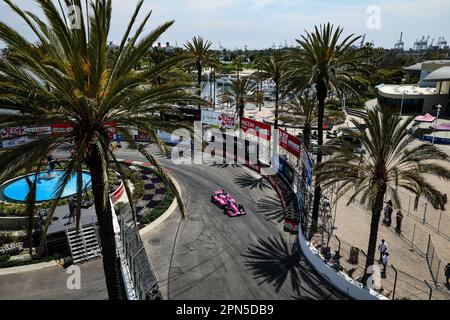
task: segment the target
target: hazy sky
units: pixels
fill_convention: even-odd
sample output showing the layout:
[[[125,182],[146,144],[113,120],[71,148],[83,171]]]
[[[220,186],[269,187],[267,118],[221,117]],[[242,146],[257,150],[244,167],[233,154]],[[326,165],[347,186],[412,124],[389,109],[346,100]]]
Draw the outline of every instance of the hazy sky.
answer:
[[[243,48],[246,44],[249,49],[270,47],[274,44],[277,46],[286,42],[289,46],[306,30],[311,30],[315,24],[330,22],[344,26],[344,33],[367,34],[366,41],[374,41],[376,46],[391,48],[398,39],[401,31],[404,32],[405,48],[412,47],[414,41],[420,37],[430,35],[430,40],[442,36],[450,41],[450,0],[327,0],[152,0],[145,0],[142,13],[153,9],[153,14],[147,30],[167,20],[175,20],[175,24],[161,37],[161,42],[169,41],[172,45],[177,41],[180,46],[195,35],[200,35],[214,42],[214,47],[219,49],[219,40],[224,48]],[[118,43],[138,0],[113,0],[113,21],[109,40]],[[0,1],[0,20],[18,29],[31,39],[31,33],[21,21]],[[33,0],[16,0],[15,2],[23,8],[35,12],[39,11]],[[0,42],[0,47],[5,46]]]

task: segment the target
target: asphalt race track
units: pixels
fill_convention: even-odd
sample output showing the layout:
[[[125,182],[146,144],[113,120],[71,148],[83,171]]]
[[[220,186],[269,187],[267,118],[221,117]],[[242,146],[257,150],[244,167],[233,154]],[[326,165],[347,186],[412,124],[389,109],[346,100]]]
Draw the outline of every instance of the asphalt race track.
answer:
[[[243,166],[223,165],[175,165],[168,160],[161,160],[180,184],[187,207],[187,217],[181,220],[179,212],[174,212],[169,220],[142,237],[160,282],[164,295],[170,299],[341,299],[345,298],[322,280],[302,257],[292,252],[295,241],[295,236],[284,234],[280,222],[283,216],[283,210],[276,194],[268,182],[256,173]],[[222,187],[246,208],[247,215],[233,218],[229,217],[220,209],[210,202],[211,192]],[[127,152],[127,159],[143,160],[136,153],[132,154]]]

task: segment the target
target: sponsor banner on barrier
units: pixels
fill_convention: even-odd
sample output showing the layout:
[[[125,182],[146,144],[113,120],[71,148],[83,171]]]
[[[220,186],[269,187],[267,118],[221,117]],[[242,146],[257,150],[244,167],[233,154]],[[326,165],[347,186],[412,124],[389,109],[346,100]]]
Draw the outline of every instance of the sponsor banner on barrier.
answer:
[[[146,134],[147,133],[140,131],[142,130],[138,130],[138,134],[134,136],[135,140],[139,142],[149,142],[151,140],[150,135]]]
[[[27,136],[21,136],[23,137],[11,138],[13,139],[3,140],[2,143],[2,148],[6,149],[11,148],[17,147],[28,143],[32,140]]]
[[[158,136],[164,143],[169,144],[177,144],[181,142],[183,138],[174,134],[159,130],[157,130],[157,134]]]
[[[68,123],[65,123],[61,124],[53,124],[51,125],[52,129],[52,134],[64,134],[72,131],[73,129],[73,127]]]
[[[1,129],[1,138],[5,138],[14,137],[22,134],[26,132],[25,131],[26,127],[13,127],[9,128],[5,128]]]
[[[5,149],[17,147],[29,143],[31,140],[31,138],[27,136],[24,136],[24,134],[31,133],[35,134],[44,133],[48,133],[50,134],[52,130],[51,126],[35,127],[27,127],[17,127],[5,128],[1,129],[0,134],[1,138],[4,139],[0,144],[0,147]]]
[[[52,131],[52,127],[50,126],[44,126],[40,127],[27,127],[25,130],[25,132],[29,133],[33,133],[37,134],[42,133],[51,133]]]
[[[270,140],[271,136],[271,126],[262,122],[257,121],[244,117],[242,117],[241,125],[241,129],[245,132],[246,132],[251,129],[252,130],[256,131],[257,136],[264,139],[269,140]]]
[[[23,126],[25,127],[20,127],[2,128],[0,134],[1,138],[11,138],[19,136],[26,133],[32,133],[36,134],[41,133],[51,133],[52,129],[52,127],[51,126],[31,127],[27,127]]]
[[[295,157],[300,158],[300,154],[301,146],[302,145],[301,140],[285,131],[281,129],[279,129],[279,145],[290,153],[294,155]]]
[[[207,124],[211,126],[214,126],[222,128],[235,128],[236,123],[235,119],[235,115],[228,114],[221,112],[202,110],[201,113],[201,121],[203,124]]]
[[[311,185],[312,183],[312,173],[314,164],[312,159],[309,155],[307,151],[304,148],[304,152],[301,153],[301,157],[305,174],[308,185]]]

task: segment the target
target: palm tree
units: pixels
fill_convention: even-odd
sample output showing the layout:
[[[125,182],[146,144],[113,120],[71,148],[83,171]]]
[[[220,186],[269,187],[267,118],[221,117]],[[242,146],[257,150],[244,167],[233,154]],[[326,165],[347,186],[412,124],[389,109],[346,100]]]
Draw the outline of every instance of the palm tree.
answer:
[[[31,29],[38,41],[33,44],[4,23],[0,22],[0,39],[14,50],[17,66],[7,59],[0,60],[0,104],[4,109],[19,110],[18,114],[0,114],[0,127],[45,126],[64,123],[72,129],[55,135],[24,133],[31,141],[23,146],[5,151],[0,155],[0,181],[12,176],[19,170],[29,168],[30,164],[38,164],[63,143],[74,143],[74,150],[65,167],[65,172],[59,182],[43,233],[44,238],[56,207],[66,184],[70,177],[77,175],[77,227],[79,222],[83,185],[81,174],[83,164],[89,168],[103,257],[103,264],[109,299],[121,299],[121,294],[111,207],[108,194],[108,168],[114,166],[126,182],[123,171],[112,150],[108,133],[113,125],[131,141],[128,127],[135,127],[150,135],[157,143],[156,129],[171,130],[174,125],[161,122],[158,113],[167,110],[174,110],[164,105],[189,101],[197,103],[199,99],[188,92],[189,82],[172,82],[158,86],[154,84],[159,76],[171,68],[174,64],[163,64],[138,73],[132,69],[141,60],[159,37],[172,25],[173,21],[164,23],[142,37],[142,32],[150,17],[150,13],[146,15],[142,23],[135,27],[136,18],[144,1],[139,1],[110,68],[107,67],[107,40],[110,28],[112,7],[111,0],[90,1],[90,37],[86,37],[86,26],[83,18],[80,29],[72,29],[52,1],[36,0],[48,23],[44,23],[38,16],[22,10],[10,0],[3,0]],[[173,188],[173,184],[152,155],[148,154],[142,146],[136,145],[137,149],[160,170],[166,183]],[[128,185],[124,182],[129,200],[131,195]],[[80,0],[75,0],[71,3],[81,8]],[[180,207],[184,210],[179,194],[177,194]],[[35,202],[32,196],[29,203]]]
[[[234,65],[236,68],[237,76],[237,80],[241,79],[240,78],[240,71],[242,70],[244,63],[245,56],[241,55],[237,55],[234,60]]]
[[[365,271],[363,283],[368,279],[368,268],[373,265],[376,250],[379,222],[385,195],[391,198],[395,207],[402,207],[397,193],[399,188],[403,188],[419,196],[423,196],[437,208],[441,201],[441,193],[427,181],[426,176],[431,174],[447,181],[450,181],[450,171],[437,161],[449,161],[449,156],[433,145],[427,144],[416,144],[413,136],[409,134],[407,129],[413,119],[404,120],[388,111],[381,113],[374,110],[369,110],[362,123],[352,120],[356,130],[343,129],[344,133],[360,141],[367,153],[366,157],[353,153],[353,146],[344,142],[337,142],[329,148],[334,152],[330,159],[318,165],[316,169],[317,181],[325,188],[338,184],[338,198],[350,191],[351,195],[349,203],[360,197],[360,202],[366,206],[372,213]]]
[[[187,42],[184,46],[188,53],[197,71],[197,84],[198,96],[201,97],[202,87],[201,85],[202,81],[202,72],[204,68],[209,67],[219,67],[219,63],[214,52],[209,48],[212,46],[212,42],[207,40],[205,41],[201,36],[193,37],[192,42]],[[198,107],[200,110],[200,105]]]
[[[292,101],[286,105],[286,109],[281,111],[280,114],[279,120],[284,123],[287,124],[299,125],[303,127],[303,142],[306,148],[309,150],[310,146],[311,129],[313,124],[317,121],[317,99],[314,93],[306,90],[301,93],[296,95]]]
[[[244,113],[245,105],[248,103],[255,103],[259,99],[254,90],[256,85],[257,84],[248,77],[242,77],[238,80],[232,80],[230,86],[226,88],[224,92],[220,96],[221,102],[230,104],[231,106],[235,106],[236,110],[235,110],[239,117],[239,123],[241,123]]]
[[[274,129],[278,128],[279,101],[280,95],[280,89],[282,78],[284,75],[284,63],[283,56],[279,54],[276,54],[271,56],[263,56],[258,62],[258,69],[260,70],[255,73],[255,77],[262,79],[272,79],[275,84],[275,100]]]
[[[314,32],[308,32],[296,41],[300,47],[292,49],[287,59],[286,92],[292,91],[301,91],[304,87],[315,86],[318,102],[318,143],[319,149],[317,155],[317,163],[322,162],[322,156],[321,147],[323,144],[323,124],[326,98],[331,90],[336,92],[347,91],[358,94],[362,89],[361,77],[356,76],[361,75],[368,74],[370,69],[368,65],[362,63],[363,59],[361,49],[352,49],[352,45],[361,37],[356,37],[352,34],[340,41],[343,30],[341,27],[334,28],[330,23],[316,27]],[[318,213],[321,195],[321,189],[320,184],[315,183],[314,199],[312,217],[312,224],[310,230],[310,239],[317,230]]]
[[[162,67],[163,65],[172,66],[164,73],[159,75],[153,84],[160,85],[175,81],[176,79],[181,80],[186,82],[192,79],[186,72],[183,67],[179,62],[183,60],[188,61],[188,57],[182,52],[178,52],[168,53],[161,49],[157,47],[150,50],[146,57],[149,63],[149,68]]]

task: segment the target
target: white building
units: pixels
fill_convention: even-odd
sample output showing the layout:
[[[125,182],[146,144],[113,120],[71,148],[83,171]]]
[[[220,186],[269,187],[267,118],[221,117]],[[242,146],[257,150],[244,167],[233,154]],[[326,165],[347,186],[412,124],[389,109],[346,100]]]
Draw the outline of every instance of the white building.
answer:
[[[440,60],[436,61],[428,61],[404,68],[404,71],[418,75],[421,78],[417,84],[408,84],[396,85],[382,84],[377,86],[379,95],[378,101],[381,106],[386,106],[391,107],[397,111],[401,110],[402,114],[406,114],[433,113],[433,107],[440,104],[443,108],[441,110],[441,114],[449,114],[450,110],[450,60]]]

